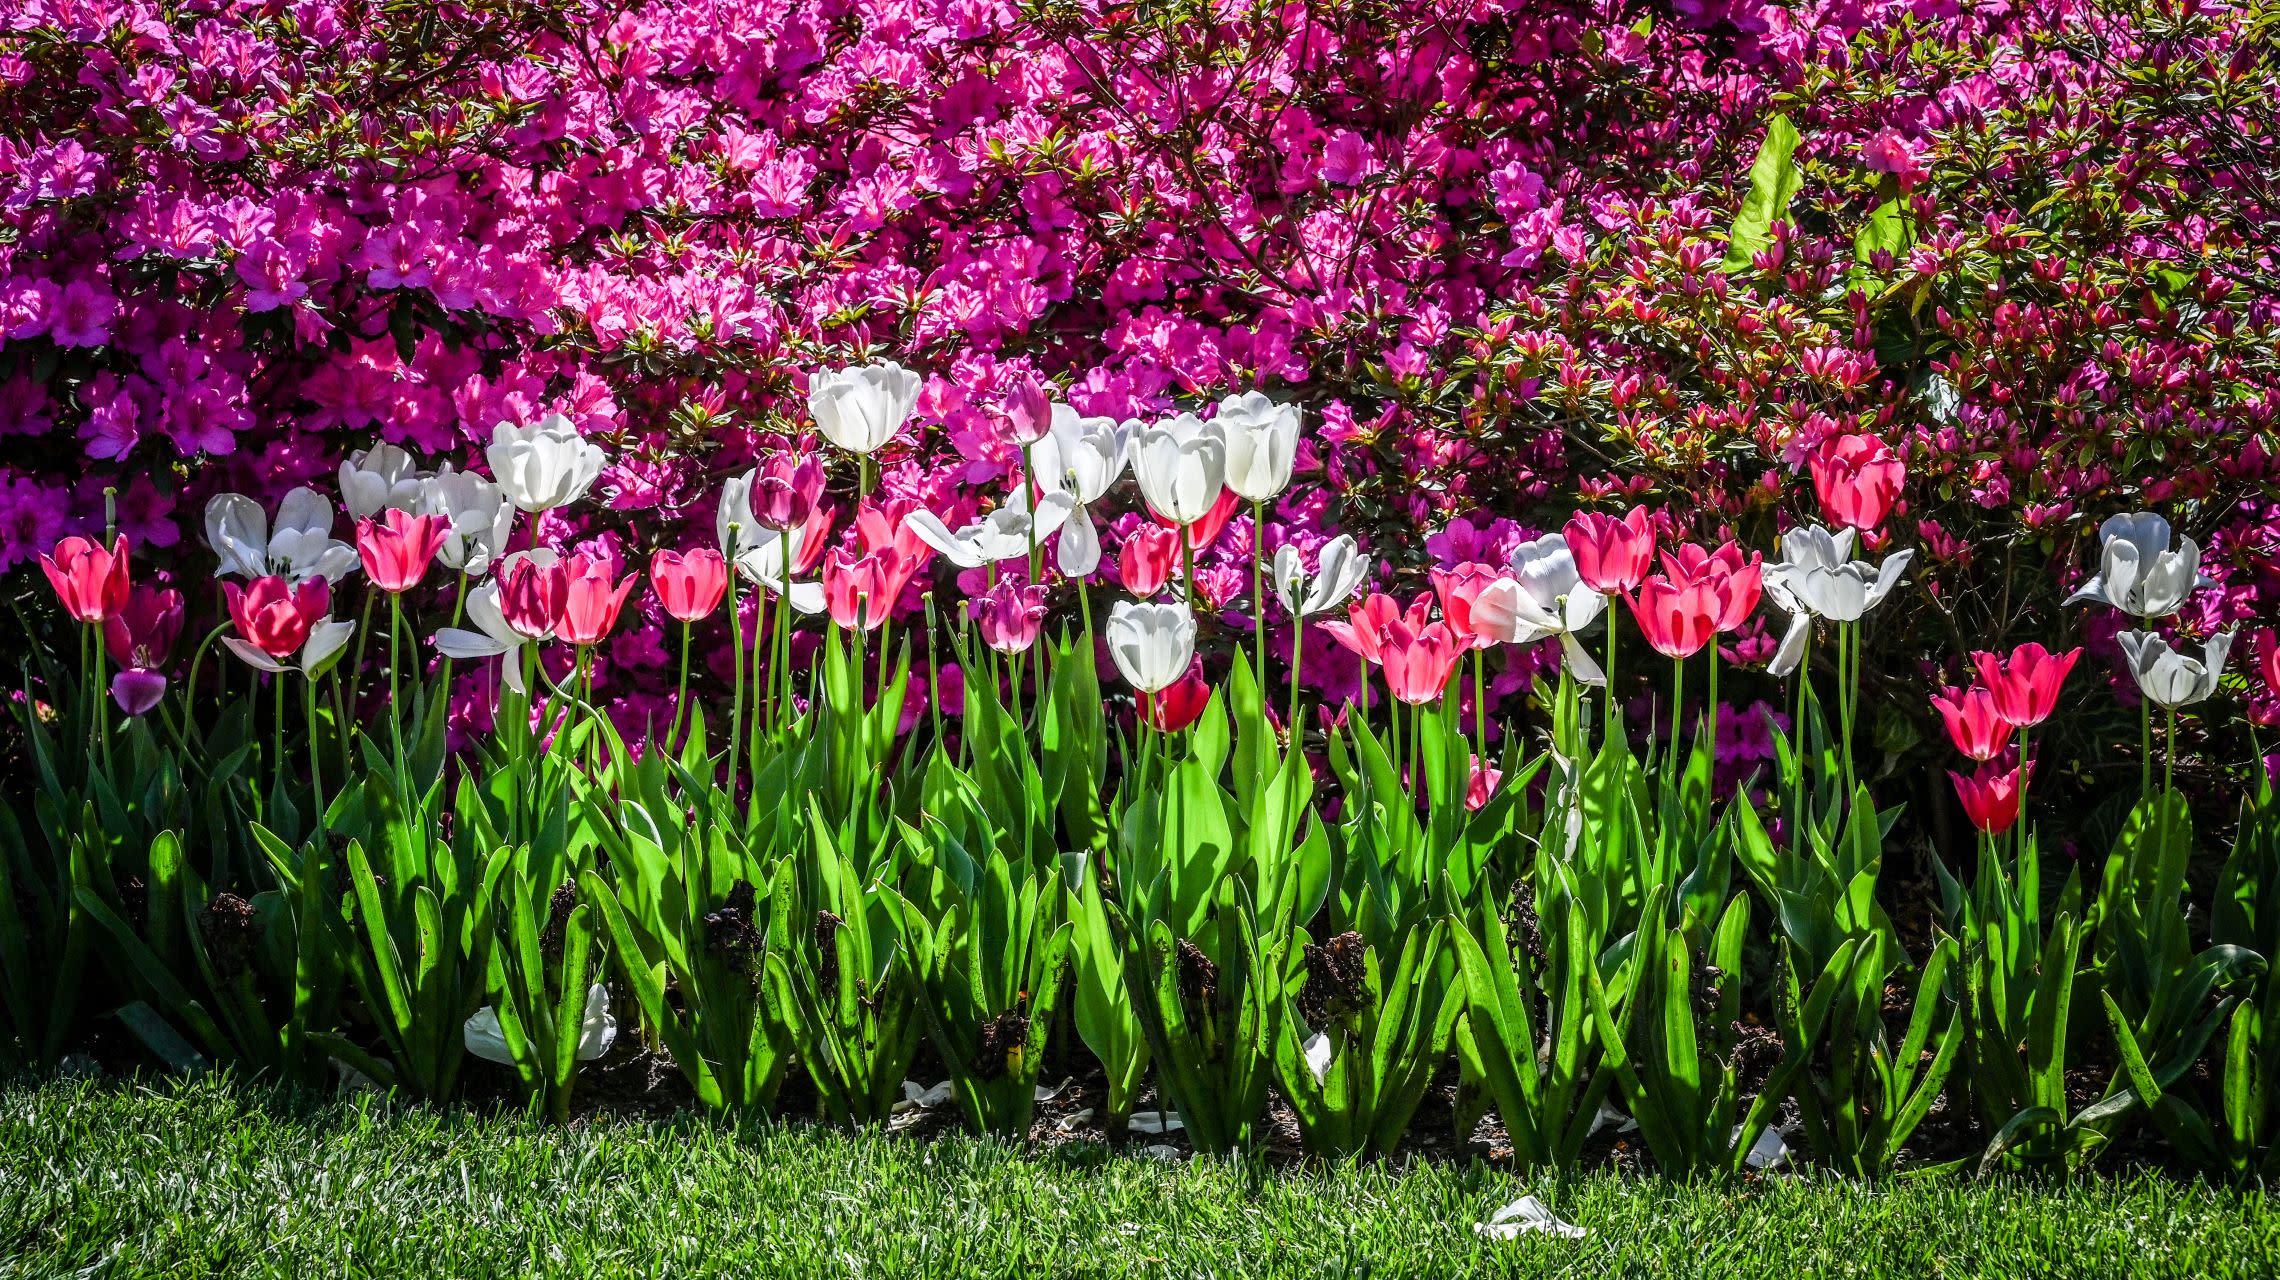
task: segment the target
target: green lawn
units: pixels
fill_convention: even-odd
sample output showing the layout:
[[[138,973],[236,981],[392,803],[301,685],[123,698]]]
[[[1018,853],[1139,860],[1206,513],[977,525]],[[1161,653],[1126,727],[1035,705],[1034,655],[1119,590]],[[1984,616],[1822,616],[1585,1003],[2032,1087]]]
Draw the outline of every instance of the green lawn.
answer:
[[[419,1110],[374,1099],[313,1100],[214,1080],[153,1086],[77,1081],[0,1085],[0,1275],[488,1276],[493,1275],[1229,1276],[1734,1275],[1803,1276],[2272,1276],[2280,1273],[2280,1220],[2269,1198],[2145,1175],[2057,1184],[1925,1182],[1871,1190],[1824,1177],[1685,1184],[1593,1174],[1565,1180],[1520,1177],[1488,1165],[1345,1165],[1283,1171],[1244,1161],[1161,1162],[1081,1144],[1029,1151],[972,1139],[853,1136],[805,1125],[603,1118],[560,1131],[516,1116]],[[1586,1240],[1482,1241],[1471,1226],[1525,1191],[1591,1231]]]

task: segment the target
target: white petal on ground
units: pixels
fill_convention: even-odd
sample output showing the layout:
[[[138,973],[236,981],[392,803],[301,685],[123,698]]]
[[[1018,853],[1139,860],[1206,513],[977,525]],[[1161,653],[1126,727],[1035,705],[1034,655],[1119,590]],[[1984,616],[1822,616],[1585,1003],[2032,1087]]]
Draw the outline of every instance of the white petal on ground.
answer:
[[[1148,1158],[1166,1162],[1176,1162],[1182,1160],[1185,1154],[1179,1148],[1166,1144],[1152,1144],[1142,1149],[1141,1154]]]
[[[1500,1208],[1488,1222],[1474,1224],[1475,1233],[1494,1240],[1513,1240],[1526,1233],[1545,1233],[1568,1239],[1580,1239],[1588,1234],[1588,1229],[1562,1221],[1531,1194]]]
[[[1056,1128],[1062,1132],[1070,1132],[1092,1120],[1095,1114],[1095,1109],[1087,1107],[1079,1110],[1063,1117],[1056,1122]]]
[[[945,1080],[930,1088],[923,1088],[914,1081],[906,1080],[902,1083],[903,1099],[893,1104],[891,1111],[897,1114],[912,1110],[931,1109],[948,1103],[954,1096],[951,1083]]]
[[[1134,1114],[1127,1125],[1131,1132],[1147,1134],[1166,1134],[1184,1129],[1184,1122],[1176,1111],[1162,1110],[1152,1110]]]
[[[1770,1126],[1762,1132],[1745,1157],[1745,1164],[1752,1169],[1772,1169],[1786,1163],[1790,1155],[1790,1150],[1780,1130]],[[1734,1136],[1738,1136],[1742,1127],[1736,1126]]]
[[[607,988],[603,983],[597,982],[590,987],[584,1013],[581,1039],[576,1057],[583,1062],[598,1059],[608,1052],[618,1033],[618,1024],[611,1007]]]
[[[468,1018],[463,1025],[463,1037],[467,1051],[484,1060],[506,1065],[513,1065],[514,1058],[507,1045],[495,1008],[486,1004]]]

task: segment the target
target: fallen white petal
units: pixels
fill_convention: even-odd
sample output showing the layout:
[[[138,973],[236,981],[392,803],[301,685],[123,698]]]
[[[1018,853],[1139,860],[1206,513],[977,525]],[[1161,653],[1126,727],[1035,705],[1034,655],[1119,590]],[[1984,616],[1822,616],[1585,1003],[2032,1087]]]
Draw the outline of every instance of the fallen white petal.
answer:
[[[1164,1134],[1184,1129],[1184,1123],[1176,1111],[1156,1110],[1134,1115],[1128,1123],[1129,1131],[1147,1134]]]
[[[1585,1135],[1587,1139],[1594,1135],[1609,1124],[1616,1124],[1618,1133],[1635,1131],[1637,1127],[1636,1120],[1616,1108],[1603,1103],[1596,1113]]]
[[[513,1065],[515,1060],[504,1038],[500,1022],[493,1006],[486,1005],[479,1009],[463,1023],[463,1037],[466,1050],[479,1058],[504,1065]]]
[[[1068,1132],[1090,1121],[1095,1114],[1095,1109],[1087,1107],[1062,1117],[1056,1124],[1056,1128],[1063,1132]]]
[[[1762,1132],[1745,1157],[1746,1166],[1753,1169],[1769,1169],[1778,1167],[1789,1160],[1790,1150],[1781,1131],[1770,1126]],[[1736,1126],[1734,1136],[1738,1137],[1742,1127]]]
[[[1541,1232],[1569,1239],[1580,1239],[1588,1234],[1588,1230],[1561,1220],[1532,1195],[1528,1195],[1498,1210],[1487,1223],[1474,1223],[1475,1232],[1485,1237],[1498,1240],[1512,1240],[1525,1233]]]
[[[1142,1154],[1149,1158],[1169,1162],[1175,1162],[1183,1159],[1183,1154],[1178,1148],[1165,1144],[1154,1144],[1144,1148]]]
[[[930,1088],[922,1088],[915,1081],[906,1080],[902,1083],[903,1099],[891,1105],[891,1113],[898,1114],[915,1109],[929,1109],[943,1105],[953,1098],[953,1089],[950,1081],[944,1081]]]

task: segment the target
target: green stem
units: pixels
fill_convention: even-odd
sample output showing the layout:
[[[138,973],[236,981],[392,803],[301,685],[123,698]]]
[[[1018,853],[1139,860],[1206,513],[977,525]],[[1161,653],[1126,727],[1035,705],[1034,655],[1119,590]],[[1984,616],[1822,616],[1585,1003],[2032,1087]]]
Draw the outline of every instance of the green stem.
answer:
[[[1254,499],[1251,504],[1253,517],[1252,532],[1252,595],[1256,661],[1256,686],[1260,692],[1261,722],[1263,731],[1268,729],[1265,690],[1267,678],[1266,619],[1264,604],[1263,502]]]
[[[189,705],[195,694],[199,672],[204,658],[209,649],[232,624],[226,619],[215,625],[200,642],[195,651],[184,686],[184,696],[186,715]]]
[[[304,683],[304,709],[308,726],[308,751],[316,817],[313,834],[320,839],[325,831],[325,819],[328,808],[324,787],[317,714],[316,681],[308,678]]]
[[[685,717],[690,653],[692,623],[683,620],[681,631],[681,648],[674,717],[664,745],[668,753],[677,752],[680,741]]]
[[[733,566],[728,581],[728,602],[732,633],[733,688],[730,743],[727,763],[728,771],[726,793],[733,807],[741,753],[745,686],[744,671],[744,644],[737,588],[738,575]],[[730,546],[736,545],[736,524],[730,525]]]
[[[1475,647],[1471,655],[1476,747],[1475,756],[1481,767],[1485,767],[1488,760],[1486,739],[1487,709],[1485,698],[1484,651]]]
[[[1708,647],[1708,702],[1706,716],[1706,729],[1711,759],[1715,762],[1720,723],[1719,690],[1719,678],[1720,660],[1716,638],[1714,635]]]
[[[783,582],[777,598],[775,632],[771,647],[771,678],[775,679],[776,649],[781,647],[783,670],[781,683],[774,686],[783,697],[779,703],[772,694],[770,712],[779,728],[788,725],[791,719],[787,708],[790,701],[790,611],[788,597],[793,570],[791,541],[788,529],[779,532],[783,566]]]
[[[114,772],[112,756],[108,685],[109,681],[107,648],[101,633],[101,624],[90,623],[86,629],[92,633],[94,662],[93,698],[89,702],[90,713],[100,748],[104,768],[107,774]]]
[[[1303,619],[1293,615],[1293,649],[1291,657],[1291,671],[1288,728],[1292,750],[1298,749],[1303,740],[1299,718],[1300,712],[1300,667],[1303,650]]]
[[[1606,674],[1603,743],[1613,743],[1619,724],[1617,670],[1617,657],[1620,609],[1608,608],[1605,612],[1608,628],[1605,676]]]
[[[1810,665],[1809,660],[1810,633],[1806,642],[1808,654],[1801,657],[1797,670],[1793,718],[1790,734],[1795,775],[1793,781],[1794,805],[1790,818],[1790,844],[1793,853],[1802,851],[1806,819],[1806,739],[1805,732]]]
[[[389,671],[389,684],[390,692],[388,713],[394,757],[393,762],[400,781],[404,772],[404,757],[400,710],[400,658],[399,635],[401,628],[401,596],[390,592]]]
[[[2151,748],[2151,700],[2140,694],[2141,725],[2141,801],[2151,795],[2152,761]]]
[[[2165,738],[2164,745],[2163,794],[2165,798],[2174,794],[2174,776],[2176,713],[2174,707],[2165,707]]]
[[[1671,741],[1670,752],[1674,762],[1679,756],[1681,751],[1683,715],[1684,663],[1683,658],[1673,658],[1674,680],[1671,725]]]

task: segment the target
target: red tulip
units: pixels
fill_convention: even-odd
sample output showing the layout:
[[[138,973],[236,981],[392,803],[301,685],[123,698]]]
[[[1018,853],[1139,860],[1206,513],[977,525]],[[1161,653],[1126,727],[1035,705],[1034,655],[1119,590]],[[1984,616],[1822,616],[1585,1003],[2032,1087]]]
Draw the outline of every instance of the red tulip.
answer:
[[[360,520],[357,526],[357,550],[363,569],[374,586],[396,595],[417,586],[451,531],[446,517],[434,515],[415,515],[400,509],[387,509],[379,517]]]
[[[271,658],[281,660],[297,652],[307,640],[312,625],[324,619],[330,608],[330,584],[320,575],[293,588],[282,576],[265,576],[254,580],[242,588],[235,583],[224,583],[228,611],[240,639]]]
[[[1180,537],[1178,528],[1159,525],[1144,525],[1134,530],[1121,546],[1117,558],[1119,578],[1123,586],[1137,598],[1146,600],[1161,590],[1181,558]]]
[[[701,548],[685,553],[661,549],[653,555],[649,578],[665,612],[673,618],[688,623],[705,619],[716,609],[724,595],[728,578],[727,564],[720,553],[709,548]]]
[[[1496,644],[1495,639],[1479,631],[1472,622],[1472,603],[1482,591],[1505,576],[1491,565],[1465,562],[1453,570],[1431,570],[1431,577],[1447,627],[1470,648],[1484,649]]]
[[[1967,816],[1978,829],[1989,834],[2001,833],[2015,823],[2019,815],[2021,769],[2008,761],[1991,761],[1983,764],[1969,777],[1949,771]]]
[[[1651,567],[1656,539],[1653,525],[1644,507],[1636,506],[1620,520],[1600,513],[1576,512],[1568,521],[1563,532],[1581,580],[1587,586],[1606,595],[1636,590]]]
[[[1196,667],[1191,666],[1190,670],[1160,692],[1152,694],[1144,692],[1140,695],[1142,713],[1151,725],[1162,732],[1174,732],[1192,726],[1208,706],[1212,691]]]
[[[561,624],[568,584],[565,567],[560,561],[548,558],[542,563],[539,556],[526,554],[509,557],[500,570],[498,603],[505,621],[517,633],[531,640],[545,639]]]
[[[1828,437],[1808,463],[1823,512],[1835,523],[1865,530],[1881,524],[1900,494],[1905,480],[1905,467],[1883,440],[1863,433]]]
[[[765,528],[779,532],[801,528],[816,510],[823,491],[824,477],[820,464],[811,456],[795,460],[788,455],[777,454],[764,461],[755,472],[749,501],[755,521]]]
[[[2013,726],[2000,715],[1995,696],[1983,687],[1974,686],[1968,689],[1947,689],[1931,697],[1931,703],[1942,715],[1951,739],[1959,751],[1975,761],[1985,762],[2000,754],[2009,741]]]
[[[1231,489],[1223,489],[1211,508],[1201,517],[1187,527],[1189,539],[1195,553],[1199,555],[1216,541],[1240,506],[1242,499]],[[1176,530],[1180,527],[1175,522],[1167,521],[1150,513],[1161,527]],[[1174,539],[1175,555],[1178,544]]]
[[[871,630],[881,627],[890,617],[897,600],[919,566],[918,560],[891,547],[858,557],[843,549],[834,551],[824,560],[823,579],[826,607],[835,622],[843,628]]]
[[[989,589],[974,604],[972,615],[983,640],[994,650],[1004,653],[1024,652],[1035,644],[1046,612],[1045,588],[1041,585],[1003,581]]]
[[[66,612],[79,622],[100,623],[126,604],[129,592],[129,542],[123,534],[118,536],[109,551],[90,539],[75,536],[62,539],[50,555],[42,555],[39,561]]]
[[[1680,544],[1661,556],[1666,576],[1677,586],[1710,585],[1719,603],[1713,630],[1719,633],[1730,632],[1745,623],[1762,597],[1762,556],[1752,553],[1746,560],[1738,545],[1728,542],[1713,552],[1693,543]]]
[[[596,556],[573,554],[562,561],[564,592],[557,634],[571,645],[584,646],[597,643],[613,629],[623,605],[634,585],[636,575],[629,574],[613,584],[609,563]]]
[[[1411,635],[1421,632],[1426,625],[1432,599],[1429,594],[1419,594],[1405,613],[1390,594],[1372,593],[1357,600],[1349,606],[1347,622],[1325,621],[1317,625],[1335,641],[1374,664],[1382,662],[1384,645],[1391,627],[1398,622],[1406,625]]]
[[[1412,628],[1406,619],[1396,619],[1385,630],[1381,638],[1381,663],[1389,690],[1396,699],[1408,705],[1420,705],[1440,699],[1468,645],[1443,622],[1434,622],[1421,628]]]
[[[1681,585],[1662,575],[1645,579],[1635,593],[1625,597],[1650,645],[1664,655],[1680,660],[1699,651],[1717,631],[1717,623],[1727,610],[1726,593],[1721,590],[1721,579],[1706,579]]]
[[[2019,646],[2006,658],[1988,651],[1973,654],[1979,675],[1991,694],[1997,714],[2014,729],[2040,724],[2053,713],[2063,684],[2082,651],[2078,648],[2055,656],[2035,642]]]
[[[185,608],[182,594],[172,589],[135,584],[124,606],[103,621],[105,644],[109,656],[123,667],[155,668],[165,665],[183,626]]]

